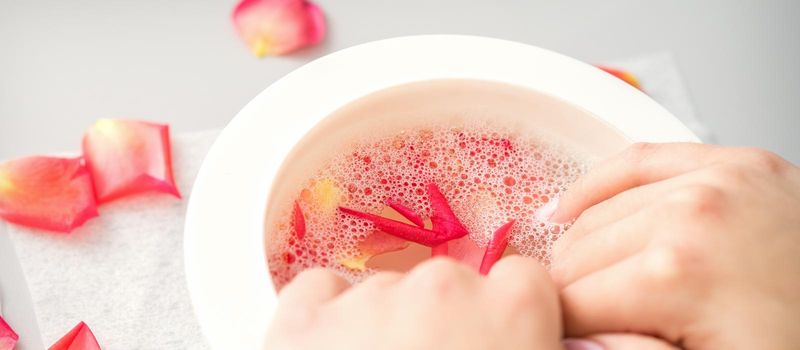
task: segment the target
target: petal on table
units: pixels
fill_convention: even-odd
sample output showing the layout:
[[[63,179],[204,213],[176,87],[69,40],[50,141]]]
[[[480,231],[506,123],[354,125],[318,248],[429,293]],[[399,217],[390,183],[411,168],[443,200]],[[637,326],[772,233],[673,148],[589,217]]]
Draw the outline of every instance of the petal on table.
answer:
[[[150,191],[164,192],[180,198],[180,194],[176,186],[173,175],[169,129],[168,125],[139,121],[115,119],[99,119],[85,134],[83,140],[83,154],[94,181],[96,197],[100,204],[120,197]]]
[[[619,69],[601,65],[596,65],[596,67],[626,82],[636,88],[642,91],[642,88],[636,76],[629,72]]]
[[[18,336],[5,321],[0,315],[0,350],[13,350],[19,338]]]
[[[20,225],[61,232],[69,232],[89,219],[98,215],[91,177],[81,158],[62,158],[39,156],[34,156],[9,161],[0,165],[0,218]]]
[[[240,37],[257,57],[262,57],[270,55],[282,55],[310,45],[318,43],[324,38],[326,31],[326,25],[322,10],[312,2],[301,0],[242,0],[235,8],[232,15],[232,21]]]
[[[99,350],[101,349],[95,337],[89,328],[84,322],[80,322],[78,325],[49,348],[49,350]]]

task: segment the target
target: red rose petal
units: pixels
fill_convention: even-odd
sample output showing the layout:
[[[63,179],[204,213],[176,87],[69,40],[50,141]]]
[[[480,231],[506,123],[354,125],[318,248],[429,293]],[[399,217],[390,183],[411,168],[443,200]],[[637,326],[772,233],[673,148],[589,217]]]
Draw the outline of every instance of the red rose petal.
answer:
[[[250,49],[257,57],[285,54],[304,47],[318,43],[324,38],[326,30],[324,15],[319,7],[313,3],[303,0],[243,0],[235,8],[232,15],[232,21],[239,35]]]
[[[0,217],[10,222],[26,226],[61,232],[69,232],[91,218],[97,216],[96,202],[90,175],[80,158],[62,158],[35,156],[18,159],[0,164]]]
[[[629,72],[623,70],[601,65],[594,65],[598,68],[626,82],[637,89],[642,90],[642,88],[636,76]]]
[[[416,214],[413,210],[395,201],[390,200],[387,201],[387,205],[396,211],[401,215],[419,227],[424,227],[424,222],[421,217]]]
[[[49,350],[99,350],[101,349],[95,337],[89,328],[84,322],[80,322],[78,325],[49,348]]]
[[[85,134],[83,140],[83,152],[87,166],[93,177],[97,202],[102,203],[124,196],[149,191],[156,191],[168,193],[180,198],[173,176],[169,134],[169,129],[167,125],[138,121],[111,119],[100,119]]]
[[[304,239],[306,231],[305,218],[299,203],[295,200],[293,211],[293,218],[292,222],[295,232],[296,237],[300,240]]]
[[[516,220],[512,220],[499,228],[495,231],[492,238],[487,247],[479,268],[480,274],[484,275],[488,274],[491,268],[503,255],[509,241],[511,229]]]
[[[373,223],[377,229],[394,236],[430,247],[435,246],[457,237],[443,233],[422,228],[382,217],[377,215],[361,212],[347,208],[339,207],[342,212],[356,217],[367,220]]]
[[[0,315],[0,350],[13,350],[19,338],[18,336],[5,321]]]
[[[453,212],[447,200],[441,192],[436,184],[432,183],[427,186],[432,212],[431,218],[433,231],[441,232],[454,238],[461,237],[469,233]]]

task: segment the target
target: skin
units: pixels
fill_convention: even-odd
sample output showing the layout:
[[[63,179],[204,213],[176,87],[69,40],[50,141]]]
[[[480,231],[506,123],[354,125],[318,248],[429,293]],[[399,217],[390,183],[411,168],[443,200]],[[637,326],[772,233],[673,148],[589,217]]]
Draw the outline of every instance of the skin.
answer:
[[[560,341],[562,334],[557,292],[545,270],[532,260],[520,257],[505,258],[496,264],[488,276],[484,277],[448,258],[434,258],[419,265],[407,274],[381,272],[354,286],[329,271],[316,269],[303,272],[280,292],[277,314],[269,332],[266,349],[383,349],[387,350],[426,349],[561,349]]]
[[[560,198],[551,222],[577,221],[555,244],[550,276],[533,260],[510,256],[498,262],[486,278],[444,257],[426,261],[404,275],[384,271],[353,287],[330,271],[314,269],[303,272],[280,292],[278,310],[267,339],[266,349],[534,349],[553,350],[792,349],[800,342],[800,236],[800,169],[767,151],[692,144],[638,144],[593,169]]]
[[[577,182],[561,198],[551,221],[564,222],[577,217],[575,224],[555,243],[551,273],[559,289],[566,335],[587,336],[598,333],[628,331],[653,335],[686,349],[795,349],[800,340],[800,205],[800,170],[774,154],[761,150],[690,144],[638,144],[598,166]]]

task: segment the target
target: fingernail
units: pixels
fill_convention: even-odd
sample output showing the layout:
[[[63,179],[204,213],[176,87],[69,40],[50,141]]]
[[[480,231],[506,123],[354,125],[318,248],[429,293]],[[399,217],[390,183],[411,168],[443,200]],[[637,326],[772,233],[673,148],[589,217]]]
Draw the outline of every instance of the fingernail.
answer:
[[[549,222],[554,213],[555,213],[558,206],[558,198],[554,198],[541,207],[535,212],[535,216],[539,221],[544,222]]]
[[[562,343],[566,350],[604,350],[604,347],[598,343],[590,340],[584,339],[563,339]]]

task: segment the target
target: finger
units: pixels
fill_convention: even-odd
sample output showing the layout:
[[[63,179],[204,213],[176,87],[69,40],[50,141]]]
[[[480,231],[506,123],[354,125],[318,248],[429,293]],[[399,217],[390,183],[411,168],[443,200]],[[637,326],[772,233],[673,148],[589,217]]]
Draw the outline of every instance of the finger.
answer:
[[[494,306],[493,316],[501,318],[506,323],[511,320],[508,330],[510,334],[522,334],[530,337],[536,342],[541,344],[541,348],[554,348],[562,334],[562,323],[557,290],[548,273],[537,260],[517,255],[512,255],[499,260],[490,271],[486,279],[486,286],[487,294]]]
[[[589,208],[582,213],[571,227],[562,234],[555,243],[552,250],[552,254],[555,259],[563,252],[568,250],[576,242],[604,227],[634,215],[650,206],[660,198],[680,187],[684,181],[675,181],[667,180],[628,190]]]
[[[702,167],[717,161],[721,149],[706,145],[687,143],[655,144],[640,143],[630,146],[626,151],[605,161],[575,182],[565,194],[560,198],[558,207],[549,220],[553,222],[566,222],[576,217],[582,212],[588,208],[628,189],[679,175]]]
[[[554,247],[550,273],[558,286],[563,287],[593,272],[604,269],[641,251],[651,240],[656,230],[653,226],[655,222],[662,222],[659,218],[663,216],[664,211],[661,206],[654,206],[640,211],[631,216],[596,230],[566,245],[561,244]]]
[[[562,235],[554,244],[552,252],[554,257],[564,251],[569,250],[571,245],[603,227],[647,209],[654,204],[661,203],[670,196],[686,188],[695,187],[699,185],[714,186],[719,183],[718,170],[713,167],[709,167],[700,170],[688,172],[672,178],[630,189],[618,194],[583,211],[575,222]],[[654,218],[659,218],[663,213],[656,212]],[[663,222],[669,222],[672,220],[667,218]]]
[[[416,293],[420,293],[442,295],[448,295],[454,292],[464,291],[463,286],[475,284],[479,281],[479,277],[477,273],[466,266],[448,257],[434,257],[419,264],[409,271],[400,283],[402,284],[405,289],[411,290]]]
[[[293,280],[280,291],[279,296],[279,302],[280,306],[289,309],[300,307],[309,308],[314,308],[336,297],[346,290],[352,285],[343,278],[328,270],[320,268],[315,268],[306,270],[297,275]]]
[[[680,349],[660,339],[648,336],[629,333],[614,333],[608,334],[594,335],[588,338],[582,339],[565,339],[563,343],[566,350],[678,350]]]
[[[382,271],[384,272],[379,272],[369,277],[360,283],[354,286],[342,294],[335,302],[346,305],[355,299],[365,300],[371,298],[385,298],[385,292],[400,282],[403,277],[402,273],[390,271]]]
[[[635,255],[604,269],[588,275],[561,289],[560,294],[566,334],[570,336],[584,336],[592,334],[614,332],[632,332],[656,335],[673,342],[680,340],[680,331],[700,308],[692,304],[698,297],[691,288],[681,288],[686,282],[686,269],[681,268],[676,255],[665,249],[661,249]]]
[[[492,268],[487,276],[490,283],[488,288],[498,288],[502,290],[521,290],[526,293],[530,293],[535,295],[539,298],[544,298],[543,303],[549,300],[557,301],[557,295],[554,283],[547,272],[537,260],[517,255],[512,255],[499,260]]]

